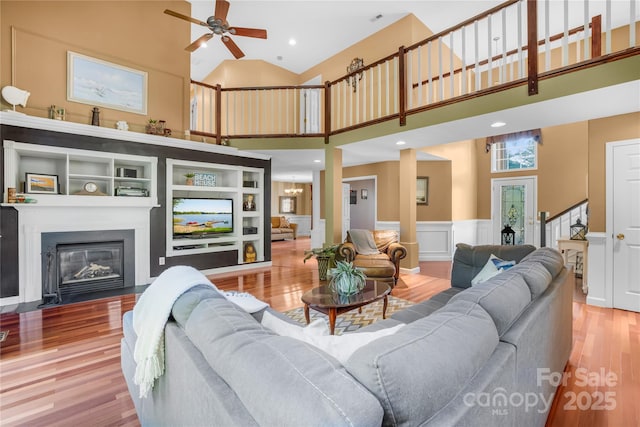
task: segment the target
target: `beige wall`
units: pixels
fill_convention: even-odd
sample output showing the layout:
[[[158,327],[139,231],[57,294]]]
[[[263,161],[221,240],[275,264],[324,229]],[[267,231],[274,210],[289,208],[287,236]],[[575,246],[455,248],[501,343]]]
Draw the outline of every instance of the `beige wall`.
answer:
[[[456,221],[477,219],[477,156],[475,140],[467,140],[458,142],[429,147],[422,149],[422,151],[451,161],[451,220]]]
[[[312,191],[311,184],[296,183],[295,187],[304,189],[300,195],[296,196],[296,211],[295,215],[311,215],[312,211],[311,198]],[[273,181],[271,184],[271,212],[272,216],[286,215],[280,212],[279,205],[280,196],[288,196],[284,190],[292,187],[292,183],[288,182],[277,182]]]
[[[605,155],[606,143],[611,142],[636,138],[640,138],[640,113],[633,113],[588,121],[588,166],[589,170],[588,183],[589,205],[589,231],[598,232],[604,232],[606,224],[606,201],[605,182],[606,178]]]
[[[399,161],[390,161],[343,168],[343,178],[350,178],[366,176],[377,176],[377,221],[399,221],[400,215],[399,192]],[[429,205],[417,205],[416,221],[451,221],[451,161],[419,161],[417,165],[418,176],[429,176]],[[321,173],[321,182],[324,182],[324,173]],[[322,208],[323,204],[321,199],[321,216],[324,211]]]
[[[204,79],[203,82],[212,85],[220,84],[224,88],[252,87],[261,86],[285,86],[298,84],[299,79],[299,75],[277,66],[260,60],[244,59],[240,61],[236,60],[225,60]]]
[[[99,1],[4,1],[0,2],[1,27],[0,86],[13,85],[32,93],[24,110],[29,115],[47,117],[49,106],[53,104],[66,109],[67,120],[82,123],[90,123],[92,106],[66,100],[67,74],[67,50],[72,51],[148,73],[148,112],[147,116],[100,107],[101,126],[113,127],[117,120],[126,120],[133,131],[142,131],[149,118],[166,120],[167,127],[176,130],[173,136],[179,136],[188,124],[188,99],[190,64],[190,54],[183,49],[190,43],[190,24],[164,14],[166,7],[189,16],[191,6],[185,1],[133,1],[121,2]]]

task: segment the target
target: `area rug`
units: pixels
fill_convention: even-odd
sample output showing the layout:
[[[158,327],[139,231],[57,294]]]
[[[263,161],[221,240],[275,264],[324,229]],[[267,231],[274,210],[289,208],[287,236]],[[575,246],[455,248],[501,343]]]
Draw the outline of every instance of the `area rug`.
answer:
[[[362,313],[358,313],[358,308],[340,315],[336,318],[335,334],[339,335],[346,332],[352,332],[360,328],[368,325],[376,321],[382,320],[382,315],[383,301],[381,300],[362,307]],[[395,312],[414,305],[415,303],[391,296],[389,296],[386,314],[387,318]],[[303,306],[283,313],[303,325],[306,325]],[[312,309],[309,309],[311,321],[320,318],[324,319],[328,322],[328,316]]]

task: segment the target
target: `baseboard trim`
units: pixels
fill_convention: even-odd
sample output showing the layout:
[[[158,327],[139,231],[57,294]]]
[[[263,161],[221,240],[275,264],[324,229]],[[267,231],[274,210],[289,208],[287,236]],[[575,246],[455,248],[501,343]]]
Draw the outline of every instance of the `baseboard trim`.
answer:
[[[420,266],[412,268],[407,268],[401,267],[400,269],[400,273],[405,274],[416,274],[420,273]]]

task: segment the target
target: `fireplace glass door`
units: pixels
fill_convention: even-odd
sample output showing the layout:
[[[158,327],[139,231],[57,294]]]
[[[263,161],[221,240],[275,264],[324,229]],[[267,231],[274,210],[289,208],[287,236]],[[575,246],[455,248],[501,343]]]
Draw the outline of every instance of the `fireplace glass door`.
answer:
[[[120,288],[124,287],[123,270],[123,242],[97,242],[95,243],[71,244],[58,245],[57,249],[58,271],[58,285],[62,293],[78,293]]]

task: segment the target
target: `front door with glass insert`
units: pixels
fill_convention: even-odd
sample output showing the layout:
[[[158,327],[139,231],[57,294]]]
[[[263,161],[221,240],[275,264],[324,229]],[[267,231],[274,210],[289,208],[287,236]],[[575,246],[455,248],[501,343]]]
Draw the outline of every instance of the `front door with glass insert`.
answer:
[[[493,244],[500,244],[502,240],[502,230],[508,225],[515,233],[515,245],[534,244],[536,185],[535,177],[492,179],[492,206]]]

